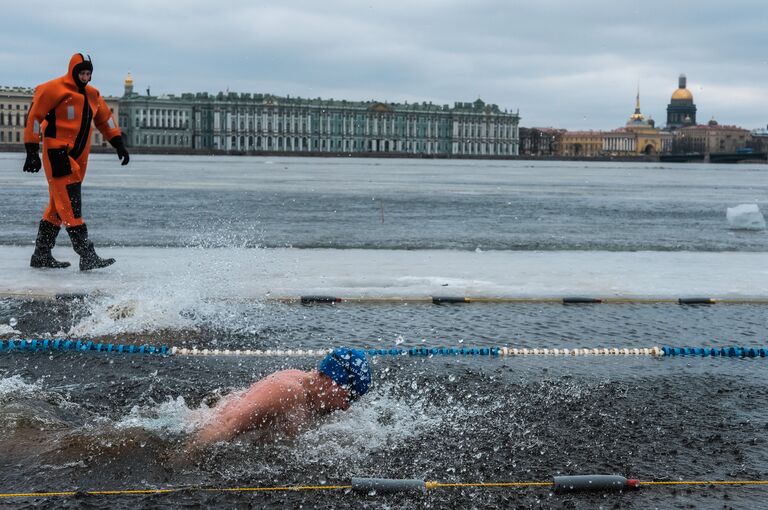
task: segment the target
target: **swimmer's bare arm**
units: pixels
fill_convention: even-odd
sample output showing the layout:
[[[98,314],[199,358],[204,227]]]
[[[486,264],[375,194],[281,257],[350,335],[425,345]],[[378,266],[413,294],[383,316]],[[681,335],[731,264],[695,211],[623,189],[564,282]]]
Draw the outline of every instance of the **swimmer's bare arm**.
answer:
[[[267,379],[254,384],[246,393],[227,402],[212,421],[199,430],[191,442],[191,446],[204,446],[216,442],[229,440],[246,431],[262,428],[275,418],[279,413],[283,412],[286,400],[285,390],[278,384],[274,384]]]
[[[220,441],[226,441],[246,431],[269,427],[277,418],[289,412],[300,403],[296,399],[301,393],[295,383],[296,375],[282,372],[267,377],[253,384],[243,395],[236,397],[224,404],[214,419],[200,430],[192,441],[192,446],[202,446]]]

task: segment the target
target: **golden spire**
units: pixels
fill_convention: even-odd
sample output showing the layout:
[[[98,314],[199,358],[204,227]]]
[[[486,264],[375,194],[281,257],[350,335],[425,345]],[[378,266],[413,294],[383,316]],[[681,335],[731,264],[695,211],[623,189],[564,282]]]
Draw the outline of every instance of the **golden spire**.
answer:
[[[124,81],[125,86],[132,86],[133,84],[133,80],[132,76],[130,72],[129,71]]]
[[[636,105],[634,113],[630,118],[630,122],[636,122],[644,120],[644,116],[641,112],[640,107],[640,99],[639,86],[638,84],[636,100]]]

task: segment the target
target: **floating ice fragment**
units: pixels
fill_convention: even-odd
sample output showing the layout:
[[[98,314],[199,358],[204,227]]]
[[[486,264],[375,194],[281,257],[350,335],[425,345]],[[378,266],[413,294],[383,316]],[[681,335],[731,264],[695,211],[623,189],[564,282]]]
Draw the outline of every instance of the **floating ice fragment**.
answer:
[[[12,317],[12,318],[9,319],[9,326],[13,328],[14,327],[17,325],[17,319]]]
[[[765,220],[757,204],[741,204],[731,208],[727,208],[727,219],[731,229],[754,230],[762,230],[766,228]]]

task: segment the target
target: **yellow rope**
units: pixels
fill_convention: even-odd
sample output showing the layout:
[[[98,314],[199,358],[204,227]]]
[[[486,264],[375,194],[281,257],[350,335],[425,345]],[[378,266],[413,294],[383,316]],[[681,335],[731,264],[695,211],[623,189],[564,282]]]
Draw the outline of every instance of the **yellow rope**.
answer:
[[[191,487],[184,487],[169,489],[102,490],[82,491],[21,492],[15,493],[0,493],[0,498],[29,498],[58,497],[84,495],[100,495],[104,496],[119,495],[133,495],[166,494],[187,491],[218,492],[267,492],[300,491],[343,490],[351,490],[353,485],[323,485],[320,486],[249,487],[217,488]],[[552,486],[552,482],[498,482],[476,483],[442,483],[428,480],[425,485],[428,490],[443,488],[510,488],[543,487]],[[740,486],[753,485],[764,486],[768,485],[768,480],[737,480],[735,481],[641,481],[639,486],[677,486],[688,485],[701,486],[705,485],[724,486]]]
[[[173,493],[184,489],[139,489],[135,490],[115,490],[85,491],[85,494],[90,495],[132,495],[155,494],[162,494]]]
[[[336,485],[334,486],[297,486],[275,487],[255,487],[233,488],[213,488],[201,489],[207,492],[248,492],[271,491],[299,491],[322,490],[330,490],[351,489],[352,485]]]
[[[0,498],[26,497],[24,498],[41,497],[68,496],[74,496],[79,494],[86,495],[132,495],[165,494],[186,491],[221,492],[266,492],[289,491],[332,490],[351,489],[352,485],[334,485],[332,486],[296,486],[274,487],[251,487],[217,488],[187,487],[168,489],[150,489],[128,490],[110,490],[74,491],[39,492],[17,493],[0,493]]]
[[[64,496],[73,496],[77,493],[73,491],[67,491],[65,492],[44,492],[22,493],[6,493],[0,494],[0,497],[6,498],[21,497],[27,498],[30,497],[41,497]]]

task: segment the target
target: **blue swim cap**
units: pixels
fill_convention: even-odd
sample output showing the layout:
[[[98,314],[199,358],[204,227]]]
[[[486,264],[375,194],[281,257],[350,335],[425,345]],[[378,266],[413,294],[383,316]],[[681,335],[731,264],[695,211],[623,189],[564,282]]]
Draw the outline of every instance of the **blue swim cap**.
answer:
[[[341,347],[334,350],[322,360],[318,366],[318,371],[326,375],[339,385],[348,389],[351,391],[353,399],[361,396],[368,392],[372,381],[372,375],[370,366],[364,351],[359,349],[352,349]]]

